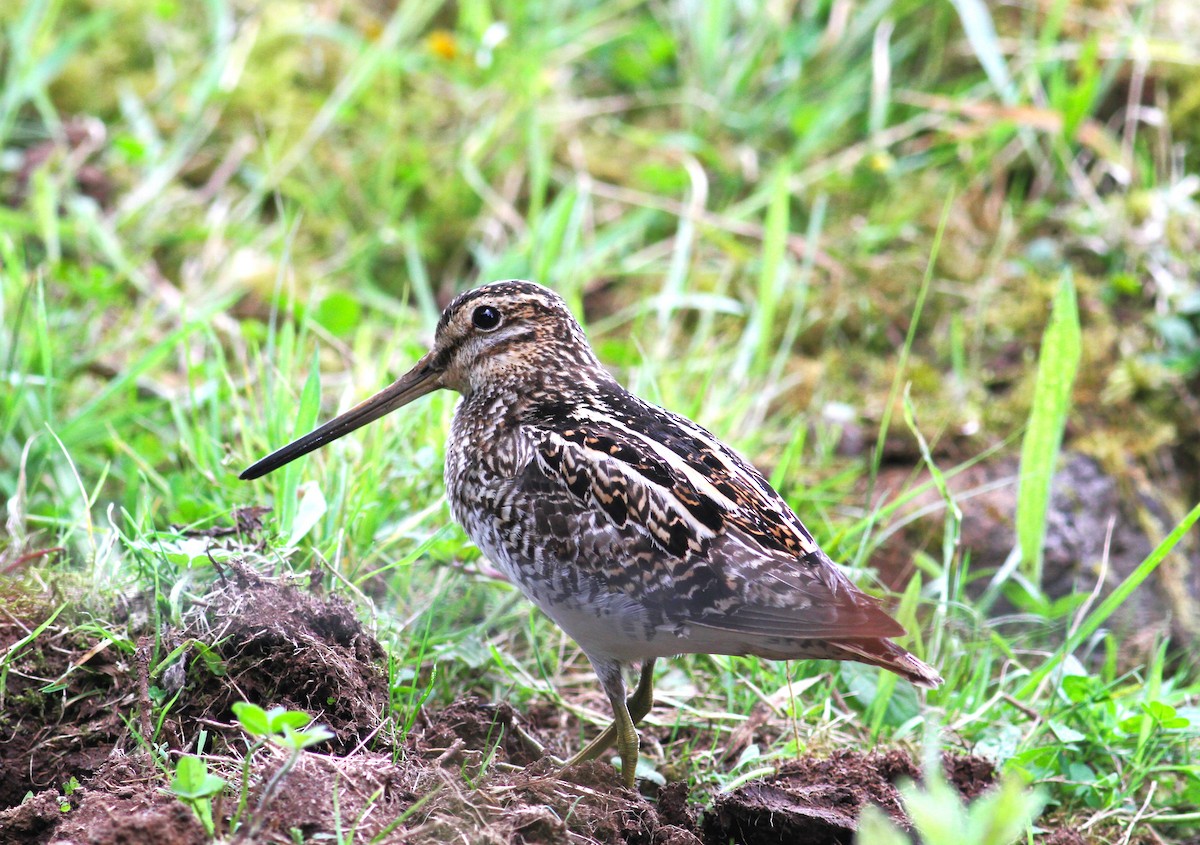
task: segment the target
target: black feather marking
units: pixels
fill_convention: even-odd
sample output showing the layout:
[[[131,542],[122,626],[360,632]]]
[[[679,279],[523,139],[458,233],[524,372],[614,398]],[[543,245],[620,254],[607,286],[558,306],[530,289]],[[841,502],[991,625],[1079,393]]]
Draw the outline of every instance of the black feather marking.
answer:
[[[580,500],[586,500],[591,489],[592,484],[591,480],[581,468],[577,468],[575,475],[566,475],[568,489]]]
[[[724,510],[707,496],[699,495],[695,501],[685,503],[688,509],[705,527],[714,532],[720,531],[724,524]]]
[[[682,557],[688,554],[693,536],[692,532],[682,520],[677,519],[667,524],[668,537],[665,548],[673,554]]]
[[[628,519],[628,506],[625,500],[623,492],[612,496],[608,501],[601,500],[600,504],[617,527],[623,527]]]

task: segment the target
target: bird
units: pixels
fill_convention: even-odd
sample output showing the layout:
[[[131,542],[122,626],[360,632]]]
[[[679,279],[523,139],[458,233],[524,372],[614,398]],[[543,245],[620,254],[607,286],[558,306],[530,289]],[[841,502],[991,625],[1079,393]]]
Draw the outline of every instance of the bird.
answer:
[[[484,284],[457,295],[440,316],[431,349],[409,371],[370,398],[248,467],[239,478],[256,479],[440,388],[461,393],[449,431],[443,476],[452,516],[495,567],[574,641],[590,662],[614,712],[611,724],[566,763],[567,767],[598,758],[616,744],[622,784],[633,789],[639,752],[637,725],[652,709],[655,664],[660,659],[688,653],[756,656],[773,660],[824,659],[856,661],[889,670],[917,685],[934,688],[943,682],[937,671],[891,640],[907,631],[838,568],[778,492],[754,466],[704,428],[684,416],[646,402],[624,388],[601,363],[561,295],[530,281],[512,280]],[[628,699],[624,671],[640,664],[638,682]]]

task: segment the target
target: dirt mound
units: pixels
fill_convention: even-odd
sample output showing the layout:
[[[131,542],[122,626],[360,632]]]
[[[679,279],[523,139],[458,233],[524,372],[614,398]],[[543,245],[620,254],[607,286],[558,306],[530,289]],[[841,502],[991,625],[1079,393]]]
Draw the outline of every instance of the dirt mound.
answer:
[[[307,712],[337,735],[329,750],[345,754],[382,729],[390,707],[386,675],[381,668],[385,654],[377,640],[365,631],[351,608],[338,597],[318,597],[292,584],[264,577],[239,564],[230,564],[228,575],[186,613],[179,641],[201,643],[208,653],[192,656],[187,671],[189,686],[179,707],[169,718],[171,728],[182,738],[193,732],[196,721],[228,722],[232,703],[243,700]]]
[[[559,720],[535,712],[532,719],[504,703],[497,704],[470,696],[438,711],[422,714],[408,738],[410,790],[427,797],[411,814],[411,824],[397,834],[397,842],[465,841],[498,845],[571,841],[591,843],[643,843],[647,845],[689,845],[699,842],[685,784],[676,783],[661,791],[655,803],[621,786],[613,768],[606,763],[589,763],[573,768],[564,779],[548,753],[564,754],[567,749],[557,747],[563,731]]]
[[[0,654],[4,654],[4,671],[0,678],[0,809],[20,802],[27,793],[65,785],[72,776],[81,779],[93,775],[127,733],[119,714],[129,711],[135,702],[135,686],[131,681],[125,642],[83,636],[77,628],[55,623],[64,615],[62,609],[9,585],[2,589],[4,613],[0,614]]]
[[[118,754],[101,766],[87,784],[71,791],[66,797],[53,789],[42,791],[19,806],[0,813],[0,845],[31,845],[49,842],[81,842],[117,845],[200,845],[208,841],[202,826],[189,809],[173,797],[162,792],[158,778],[133,760]]]
[[[409,740],[425,759],[434,759],[444,765],[462,761],[467,768],[481,769],[491,760],[523,767],[533,763],[546,755],[546,747],[530,733],[534,728],[507,703],[491,703],[473,696],[453,703],[440,711],[422,714],[418,729]]]
[[[560,776],[558,766],[546,758],[522,770],[496,772],[474,788],[468,788],[454,769],[437,769],[427,800],[412,816],[413,824],[397,834],[396,842],[426,843],[458,841],[495,845],[514,843],[635,843],[639,845],[697,845],[701,843],[687,814],[677,819],[639,794],[621,787],[613,769],[605,764],[589,763],[572,770],[566,778]],[[686,789],[681,799],[686,804]],[[684,789],[681,783],[672,789]]]
[[[908,753],[896,750],[881,753],[838,752],[826,759],[806,758],[785,764],[777,774],[719,796],[705,818],[704,831],[707,839],[714,842],[736,841],[748,845],[767,845],[784,841],[822,843],[850,843],[857,828],[857,819],[865,804],[876,804],[895,820],[908,827],[896,787],[902,779],[920,781],[921,772]],[[984,759],[944,754],[942,762],[948,780],[966,799],[974,798],[995,781],[994,767]]]
[[[249,825],[256,830],[250,841],[290,843],[297,841],[318,841],[340,831],[342,839],[356,841],[369,842],[382,835],[429,790],[432,779],[425,768],[395,761],[391,754],[359,751],[346,757],[305,753],[282,781],[278,792],[264,805],[261,788],[252,793]],[[278,771],[286,755],[269,747],[254,763],[257,782],[262,782]],[[398,841],[394,836],[383,841]]]
[[[291,584],[233,565],[184,613],[182,630],[152,636],[144,610],[126,614],[125,638],[116,644],[110,632],[120,625],[82,627],[45,603],[27,602],[0,627],[0,648],[27,641],[13,653],[0,722],[0,796],[0,845],[82,840],[98,845],[191,845],[209,840],[195,814],[170,793],[170,775],[204,731],[207,770],[228,784],[211,806],[217,837],[236,833],[249,841],[269,843],[347,835],[387,843],[631,843],[639,845],[776,842],[799,836],[811,844],[850,842],[862,804],[873,801],[903,819],[894,783],[919,771],[904,752],[796,760],[772,777],[718,796],[708,809],[696,811],[708,796],[689,794],[685,783],[668,784],[649,798],[622,787],[611,765],[595,761],[561,773],[549,754],[565,755],[579,732],[558,710],[520,713],[507,704],[467,697],[439,711],[417,713],[406,733],[393,722],[381,647],[342,600],[317,597]],[[230,704],[242,700],[306,711],[334,732],[334,738],[299,756],[286,776],[277,778],[289,755],[272,745],[257,747],[247,760],[248,738],[232,719]],[[947,776],[967,798],[990,785],[994,772],[982,759],[945,756]],[[107,630],[111,636],[83,636],[86,630]]]

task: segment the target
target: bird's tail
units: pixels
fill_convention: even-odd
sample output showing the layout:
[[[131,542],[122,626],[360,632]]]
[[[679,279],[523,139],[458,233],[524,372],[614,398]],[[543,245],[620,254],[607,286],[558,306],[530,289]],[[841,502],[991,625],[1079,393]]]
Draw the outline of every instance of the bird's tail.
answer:
[[[830,644],[845,654],[843,658],[881,667],[895,673],[917,685],[934,689],[943,683],[943,679],[936,670],[890,640],[884,639],[863,639],[861,640],[839,640]]]

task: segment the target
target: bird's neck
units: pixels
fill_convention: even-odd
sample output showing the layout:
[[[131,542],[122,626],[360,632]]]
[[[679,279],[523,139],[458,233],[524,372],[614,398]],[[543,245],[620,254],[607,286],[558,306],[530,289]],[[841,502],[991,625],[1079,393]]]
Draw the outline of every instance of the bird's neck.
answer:
[[[604,396],[623,391],[613,377],[601,367],[589,368],[574,368],[566,366],[510,379],[494,379],[463,392],[463,408],[471,413],[492,418],[499,424],[537,423],[579,408],[598,408],[606,406]]]

